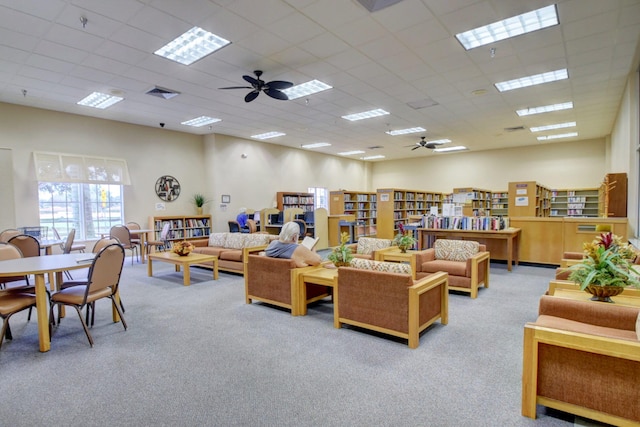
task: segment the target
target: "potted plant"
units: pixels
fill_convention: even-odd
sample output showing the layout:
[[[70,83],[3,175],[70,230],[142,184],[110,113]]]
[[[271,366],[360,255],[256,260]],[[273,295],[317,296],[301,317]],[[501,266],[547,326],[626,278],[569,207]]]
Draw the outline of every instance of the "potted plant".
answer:
[[[202,215],[203,211],[203,207],[206,203],[210,202],[209,201],[203,194],[197,193],[192,196],[192,201],[195,205],[197,209],[197,213],[198,215]]]
[[[592,300],[599,301],[612,302],[610,298],[622,292],[626,286],[640,287],[639,274],[633,267],[633,262],[636,257],[636,253],[630,245],[623,243],[620,237],[610,232],[602,234],[591,242],[584,244],[584,257],[582,261],[568,268],[570,272],[569,279],[580,284],[581,289],[593,295]]]
[[[394,237],[393,244],[399,247],[402,253],[406,253],[407,249],[412,248],[416,241],[411,231],[409,230],[405,230],[403,223],[399,222],[398,225],[398,234]]]
[[[341,244],[333,249],[333,251],[329,254],[327,258],[337,267],[344,266],[349,266],[351,261],[353,257],[351,248],[346,246],[350,239],[350,235],[346,232],[341,232]]]

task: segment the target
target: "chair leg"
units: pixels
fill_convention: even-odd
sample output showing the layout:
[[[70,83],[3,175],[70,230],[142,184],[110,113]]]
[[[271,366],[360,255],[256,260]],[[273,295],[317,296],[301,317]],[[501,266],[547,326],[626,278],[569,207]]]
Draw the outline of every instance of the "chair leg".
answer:
[[[2,331],[0,335],[0,349],[5,338],[5,334],[7,334],[7,339],[12,339],[9,326],[8,319],[9,318],[4,318],[3,320],[3,324]]]
[[[79,306],[73,306],[76,310],[78,314],[79,318],[81,322],[86,335],[89,341],[91,347],[93,347],[94,343],[92,337],[90,333],[87,325],[84,320]]]
[[[115,300],[115,299],[112,294],[112,296],[108,297],[111,299],[113,305],[118,313],[119,316],[125,330],[127,330],[127,325],[119,306],[118,305]]]
[[[73,280],[73,278],[70,272],[65,270],[64,273],[66,277],[70,280]]]

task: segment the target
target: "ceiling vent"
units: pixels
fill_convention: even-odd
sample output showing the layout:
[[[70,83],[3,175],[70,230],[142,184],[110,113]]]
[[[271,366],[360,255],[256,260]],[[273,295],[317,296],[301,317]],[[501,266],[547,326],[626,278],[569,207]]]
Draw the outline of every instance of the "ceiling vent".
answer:
[[[366,147],[370,150],[379,149],[384,148],[384,146],[378,145],[374,146]]]
[[[403,0],[357,0],[360,4],[366,8],[370,12],[375,12],[382,9],[392,5],[398,3]]]
[[[523,126],[518,126],[514,127],[508,127],[503,129],[507,132],[514,132],[518,131],[525,130],[525,127]]]
[[[440,104],[436,101],[430,98],[426,98],[421,100],[410,102],[408,102],[407,105],[416,110],[434,106],[438,105]]]
[[[165,99],[170,99],[180,94],[181,93],[176,91],[169,89],[156,86],[150,90],[146,92],[146,94],[157,97]]]

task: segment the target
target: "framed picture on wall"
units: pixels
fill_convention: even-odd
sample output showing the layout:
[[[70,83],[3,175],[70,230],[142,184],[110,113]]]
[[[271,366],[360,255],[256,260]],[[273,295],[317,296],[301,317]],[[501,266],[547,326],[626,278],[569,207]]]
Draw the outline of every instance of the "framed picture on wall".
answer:
[[[230,203],[230,195],[222,195],[221,198],[221,203]]]

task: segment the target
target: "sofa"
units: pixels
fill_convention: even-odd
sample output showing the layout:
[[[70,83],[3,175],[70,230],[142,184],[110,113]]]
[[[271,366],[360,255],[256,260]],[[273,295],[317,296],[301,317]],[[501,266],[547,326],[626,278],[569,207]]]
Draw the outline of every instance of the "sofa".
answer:
[[[245,253],[251,252],[251,249],[263,248],[279,236],[264,234],[234,233],[227,232],[213,233],[207,239],[198,239],[189,241],[195,246],[193,252],[208,255],[214,255],[218,257],[218,270],[235,273],[244,274],[244,260],[246,256]],[[212,262],[195,264],[202,267],[213,268]]]
[[[344,324],[368,329],[408,340],[408,346],[413,349],[418,347],[421,332],[438,320],[445,326],[448,322],[448,274],[442,272],[414,281],[409,264],[353,259],[350,267],[340,267],[338,271],[338,285],[334,298],[334,315],[337,320],[333,323],[339,328]]]
[[[615,304],[570,299],[544,295],[540,298],[538,320],[525,324],[524,333],[522,387],[522,415],[536,419],[536,405],[545,406],[614,425],[640,425],[640,331],[640,308]]]
[[[471,298],[476,299],[480,285],[484,285],[485,289],[489,287],[490,254],[486,250],[486,246],[474,241],[461,240],[437,239],[434,243],[434,247],[426,250],[415,252],[415,278],[419,279],[440,271],[449,273],[449,289],[469,293]]]
[[[392,247],[393,243],[392,239],[386,239],[367,237],[360,237],[357,243],[348,244],[347,247],[351,249],[354,258],[360,258],[372,260],[375,260],[375,253],[380,250]]]

